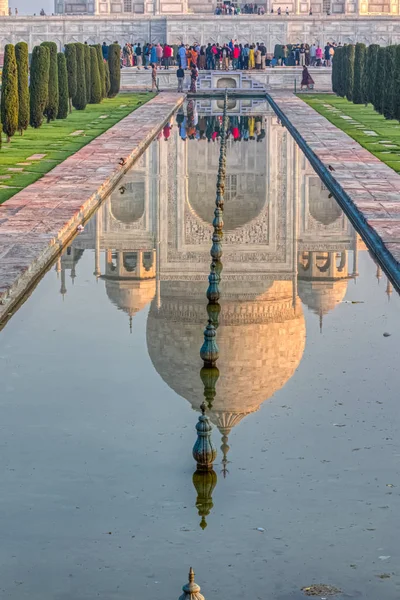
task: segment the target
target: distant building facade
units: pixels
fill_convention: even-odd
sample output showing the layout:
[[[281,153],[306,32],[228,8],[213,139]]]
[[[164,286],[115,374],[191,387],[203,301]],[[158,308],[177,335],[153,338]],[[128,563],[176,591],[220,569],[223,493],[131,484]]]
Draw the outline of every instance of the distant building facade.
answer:
[[[222,4],[224,0],[55,0],[55,13],[66,15],[96,15],[103,16],[108,15],[115,16],[119,15],[123,16],[135,14],[155,15],[168,14],[176,15],[191,14],[213,14],[218,6]],[[260,0],[256,5],[263,8],[268,15],[272,10],[276,13],[279,7],[284,12],[288,9],[290,15],[309,15],[310,11],[314,15],[328,14],[337,15],[399,15],[399,0]],[[226,4],[241,5],[245,4],[244,0],[226,0]],[[4,0],[0,5],[7,4]]]

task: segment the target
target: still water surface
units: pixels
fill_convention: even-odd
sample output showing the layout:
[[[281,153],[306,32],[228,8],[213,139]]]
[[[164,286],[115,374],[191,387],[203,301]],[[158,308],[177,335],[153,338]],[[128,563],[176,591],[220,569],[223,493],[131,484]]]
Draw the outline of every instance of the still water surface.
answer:
[[[217,452],[215,489],[200,490],[207,510],[195,508],[198,494],[191,480],[196,467],[191,454],[203,390],[199,352],[207,319],[206,297],[219,144],[206,141],[218,127],[218,105],[201,104],[199,118],[196,109],[156,140],[0,333],[1,429],[0,564],[3,599],[62,600],[178,598],[190,564],[207,600],[248,598],[298,600],[301,587],[321,582],[342,588],[346,597],[393,600],[400,596],[398,525],[400,480],[399,413],[398,406],[399,298],[295,144],[267,107],[231,106],[241,141],[228,140],[220,320],[218,331],[220,377],[210,415]]]

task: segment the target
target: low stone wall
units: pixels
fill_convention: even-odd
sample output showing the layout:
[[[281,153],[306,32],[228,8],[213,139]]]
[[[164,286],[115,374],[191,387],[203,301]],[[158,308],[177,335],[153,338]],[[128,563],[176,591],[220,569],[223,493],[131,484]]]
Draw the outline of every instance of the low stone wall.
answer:
[[[302,67],[276,67],[274,68],[268,68],[264,71],[253,70],[248,72],[249,76],[256,83],[268,90],[285,90],[293,92],[296,87],[299,92],[302,75]],[[134,68],[125,68],[122,72],[122,88],[125,90],[146,89],[151,87],[151,71],[143,69],[139,71]],[[311,75],[315,82],[315,91],[324,92],[328,92],[332,91],[331,80],[331,69],[323,67],[309,69]],[[177,81],[175,68],[167,71],[163,70],[158,70],[158,76],[159,86],[161,90],[171,90],[177,88]],[[212,73],[229,78],[229,73],[236,73],[233,71],[224,72],[222,71],[216,71]],[[190,85],[190,75],[187,71],[185,81],[185,89],[188,90]]]
[[[33,285],[64,245],[76,232],[77,226],[105,199],[121,178],[142,153],[160,129],[184,100],[184,95],[165,93],[158,96],[129,115],[113,127],[59,165],[39,180],[0,205],[0,321],[5,318],[13,307]]]

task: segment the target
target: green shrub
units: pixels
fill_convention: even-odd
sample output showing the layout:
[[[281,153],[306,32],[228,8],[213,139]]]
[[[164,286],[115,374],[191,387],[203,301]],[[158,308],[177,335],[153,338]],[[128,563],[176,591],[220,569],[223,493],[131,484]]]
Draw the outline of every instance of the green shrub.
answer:
[[[18,80],[18,97],[19,101],[18,124],[18,129],[22,136],[29,124],[29,115],[30,111],[29,102],[29,55],[28,44],[24,42],[20,42],[15,45],[15,51],[17,64]]]
[[[86,97],[86,85],[85,62],[85,56],[84,45],[81,43],[75,43],[76,50],[76,54],[77,76],[76,80],[77,82],[77,86],[76,93],[72,100],[72,103],[75,109],[80,110],[84,110],[87,104]]]
[[[353,103],[358,104],[364,104],[366,96],[365,85],[366,54],[366,45],[362,43],[357,43],[355,47],[354,70]]]
[[[55,42],[43,42],[41,45],[48,48],[50,52],[50,67],[49,72],[48,95],[46,106],[44,112],[48,123],[51,121],[56,119],[58,112],[59,99],[58,78],[57,46]]]
[[[382,113],[386,119],[393,119],[395,111],[394,85],[394,81],[396,58],[396,47],[392,45],[385,48],[384,74],[384,78],[382,84],[383,89],[382,100]]]
[[[353,98],[354,78],[354,65],[355,49],[354,45],[350,44],[344,47],[345,51],[344,58],[345,70],[345,89],[344,89],[347,100],[351,102]]]
[[[99,74],[100,78],[101,88],[101,93],[102,99],[106,97],[107,95],[106,89],[105,74],[105,64],[103,58],[102,49],[100,44],[98,44],[94,46],[96,50],[97,56]]]
[[[90,104],[99,104],[102,100],[101,85],[97,55],[97,51],[94,47],[90,47],[91,61],[91,93]]]
[[[375,97],[375,88],[376,74],[378,66],[377,60],[379,48],[379,45],[373,44],[368,46],[366,63],[366,70],[367,74],[366,81],[366,101],[374,105]]]
[[[400,45],[395,45],[395,63],[393,75],[393,118],[400,120]]]
[[[42,46],[35,46],[32,53],[30,76],[30,125],[35,128],[39,128],[42,124],[43,120],[43,116],[47,101],[50,64],[50,52],[49,48]]]
[[[7,137],[7,142],[10,142],[12,136],[14,135],[18,128],[19,103],[18,94],[18,78],[16,57],[15,52],[15,47],[11,44],[6,44],[4,54],[4,61],[2,77],[1,108],[1,121],[3,126],[3,130]]]
[[[377,67],[375,73],[374,88],[375,86],[374,97],[374,103],[373,101],[374,108],[378,113],[382,113],[383,105],[383,83],[385,79],[384,71],[386,59],[386,51],[384,47],[379,47],[377,58]]]
[[[110,89],[107,97],[113,98],[119,93],[120,89],[121,68],[120,63],[120,57],[121,49],[119,44],[110,44],[109,49],[108,62],[110,74]]]
[[[58,110],[57,119],[63,119],[67,118],[69,110],[69,101],[68,82],[68,78],[66,58],[63,53],[58,53],[57,57],[58,61],[58,73],[59,95],[59,105]]]
[[[85,65],[86,87],[86,102],[90,104],[91,92],[91,63],[90,48],[91,47],[86,44],[84,44],[84,61]]]
[[[338,47],[335,51],[332,62],[332,89],[335,94],[341,95],[341,75],[343,67],[343,47]]]
[[[69,103],[70,105],[69,110],[72,111],[72,99],[76,96],[77,90],[77,68],[76,49],[76,45],[73,43],[65,45],[65,52],[68,80]]]
[[[105,81],[106,97],[108,97],[110,92],[110,73],[108,61],[104,63]]]

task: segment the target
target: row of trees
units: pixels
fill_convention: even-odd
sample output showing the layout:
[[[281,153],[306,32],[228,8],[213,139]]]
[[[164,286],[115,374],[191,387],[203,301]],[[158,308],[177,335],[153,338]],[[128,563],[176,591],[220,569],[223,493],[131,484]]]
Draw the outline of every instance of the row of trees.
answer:
[[[107,97],[111,98],[116,96],[120,89],[120,46],[116,44],[110,45],[108,62],[104,62],[100,45],[90,46],[79,43],[67,44],[64,53],[58,53],[56,42],[44,42],[33,49],[30,69],[28,46],[24,41],[14,45],[10,44],[5,46],[0,109],[2,129],[7,137],[7,142],[18,130],[22,135],[29,125],[39,129],[45,117],[48,123],[56,119],[66,119],[73,106],[76,110],[84,110],[88,104],[97,104]]]
[[[336,94],[356,104],[372,104],[375,110],[389,119],[400,119],[400,45],[393,45],[384,47],[374,44],[367,46],[361,43],[354,45],[348,45],[335,49],[332,72],[332,88]]]

